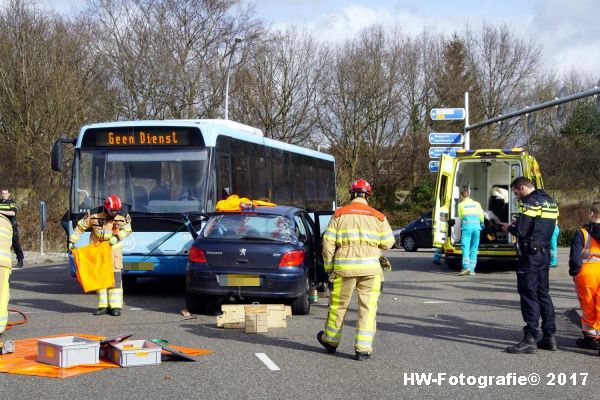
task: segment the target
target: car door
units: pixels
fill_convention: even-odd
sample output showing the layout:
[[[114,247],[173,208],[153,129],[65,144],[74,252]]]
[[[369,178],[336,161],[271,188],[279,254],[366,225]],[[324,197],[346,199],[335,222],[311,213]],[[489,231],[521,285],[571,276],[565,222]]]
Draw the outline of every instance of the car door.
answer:
[[[420,221],[420,225],[418,231],[418,241],[419,247],[424,248],[431,248],[433,239],[432,230],[432,212],[429,212],[422,215]]]
[[[311,279],[315,284],[315,285],[328,280],[328,276],[324,269],[324,265],[322,255],[321,238],[316,225],[310,216],[305,212],[301,212],[300,216],[306,228],[307,240],[310,244],[310,253],[306,256],[311,258],[311,263],[312,267],[311,272]]]

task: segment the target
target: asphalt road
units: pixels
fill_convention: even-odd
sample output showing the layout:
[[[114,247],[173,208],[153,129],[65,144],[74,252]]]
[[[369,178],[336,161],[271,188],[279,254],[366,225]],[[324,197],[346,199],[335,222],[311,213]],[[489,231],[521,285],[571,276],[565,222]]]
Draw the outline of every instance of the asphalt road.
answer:
[[[75,280],[69,277],[65,265],[31,265],[13,272],[10,307],[29,313],[30,321],[7,332],[2,339],[18,339],[65,333],[112,335],[133,331],[136,338],[166,338],[173,344],[214,350],[213,354],[196,358],[197,362],[165,362],[159,366],[109,369],[67,379],[57,379],[0,374],[0,389],[4,398],[33,399],[119,399],[199,398],[204,399],[362,399],[436,398],[441,399],[470,398],[596,398],[600,385],[599,359],[593,351],[577,349],[574,344],[580,330],[564,313],[578,306],[573,285],[566,271],[566,253],[560,254],[560,267],[551,273],[551,292],[556,306],[559,352],[540,351],[534,355],[510,355],[503,350],[520,339],[522,325],[514,271],[497,267],[488,268],[474,276],[461,277],[444,267],[431,265],[432,250],[406,254],[402,249],[387,252],[395,270],[388,273],[379,305],[378,326],[373,357],[364,363],[353,360],[352,336],[356,318],[356,300],[348,314],[345,336],[337,354],[333,356],[326,354],[314,337],[323,326],[327,310],[326,299],[314,305],[309,316],[293,316],[287,329],[272,330],[265,334],[246,334],[242,331],[217,329],[215,317],[202,315],[187,320],[178,313],[183,306],[183,281],[142,280],[136,289],[125,294],[126,304],[123,317],[91,316],[96,296],[82,294]],[[280,370],[272,371],[255,354],[264,352]],[[427,384],[427,375],[441,380]],[[535,377],[538,373],[539,385],[529,384]]]

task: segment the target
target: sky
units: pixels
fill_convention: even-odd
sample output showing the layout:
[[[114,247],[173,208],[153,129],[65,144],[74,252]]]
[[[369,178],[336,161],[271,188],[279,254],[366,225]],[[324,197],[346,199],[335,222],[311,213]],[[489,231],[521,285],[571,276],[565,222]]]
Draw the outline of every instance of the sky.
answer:
[[[292,25],[304,26],[318,37],[333,41],[342,40],[375,23],[390,27],[397,26],[406,34],[416,35],[424,31],[435,33],[449,34],[462,31],[467,24],[475,29],[485,23],[505,23],[518,38],[535,40],[543,46],[543,60],[546,67],[559,73],[568,73],[573,69],[584,74],[597,82],[600,77],[600,25],[598,15],[600,0],[445,0],[441,1],[427,0],[241,0],[243,4],[254,4],[257,17],[276,28]],[[64,13],[83,8],[84,1],[70,0],[38,0],[39,5]]]

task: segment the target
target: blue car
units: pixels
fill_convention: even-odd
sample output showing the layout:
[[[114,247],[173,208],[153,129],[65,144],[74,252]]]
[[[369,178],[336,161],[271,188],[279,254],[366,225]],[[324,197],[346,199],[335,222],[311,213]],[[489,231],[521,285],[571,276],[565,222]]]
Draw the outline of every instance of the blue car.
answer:
[[[213,307],[217,298],[228,298],[232,296],[244,300],[258,298],[290,303],[293,314],[308,314],[310,309],[309,292],[317,283],[323,281],[324,272],[319,234],[312,219],[307,212],[299,208],[284,206],[255,207],[248,210],[236,212],[219,212],[209,214],[207,221],[190,249],[189,260],[186,271],[186,305],[190,312],[202,312]]]

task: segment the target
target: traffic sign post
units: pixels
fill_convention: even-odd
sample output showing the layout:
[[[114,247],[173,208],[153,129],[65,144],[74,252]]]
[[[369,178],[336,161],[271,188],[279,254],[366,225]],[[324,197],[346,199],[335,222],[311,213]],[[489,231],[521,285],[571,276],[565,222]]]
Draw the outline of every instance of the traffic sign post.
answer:
[[[430,113],[431,120],[465,120],[465,108],[433,108]]]
[[[430,161],[428,167],[430,172],[438,172],[439,170],[439,161]]]
[[[459,147],[430,147],[429,152],[429,157],[432,158],[440,158],[442,154],[447,154],[453,157],[455,157],[457,153],[461,148]]]
[[[40,243],[40,254],[44,256],[44,232],[46,224],[46,203],[44,202],[40,202],[40,236],[41,234]]]
[[[454,144],[459,145],[463,144],[464,140],[463,134],[459,133],[435,133],[433,132],[429,134],[429,144]]]

